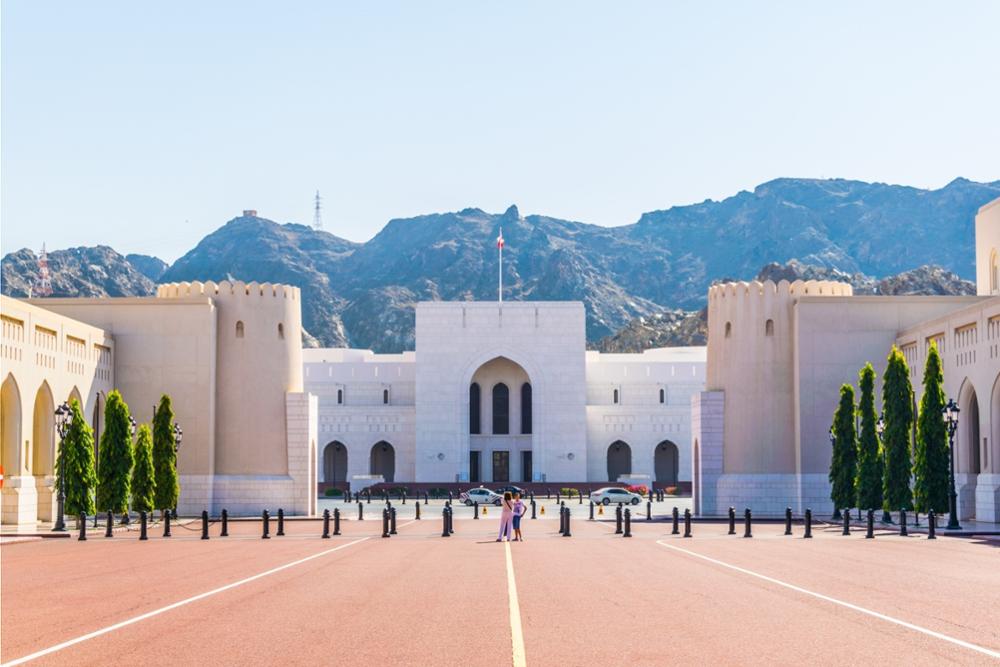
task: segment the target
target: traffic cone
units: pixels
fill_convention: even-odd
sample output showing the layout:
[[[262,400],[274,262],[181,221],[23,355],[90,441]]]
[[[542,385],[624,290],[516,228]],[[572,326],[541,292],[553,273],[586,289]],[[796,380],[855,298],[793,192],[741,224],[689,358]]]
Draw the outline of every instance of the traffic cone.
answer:
[[[598,508],[598,513],[599,515],[603,515],[604,513],[603,509],[603,505],[599,505]]]
[[[545,513],[545,508],[543,504],[540,509],[540,514],[544,515]]]

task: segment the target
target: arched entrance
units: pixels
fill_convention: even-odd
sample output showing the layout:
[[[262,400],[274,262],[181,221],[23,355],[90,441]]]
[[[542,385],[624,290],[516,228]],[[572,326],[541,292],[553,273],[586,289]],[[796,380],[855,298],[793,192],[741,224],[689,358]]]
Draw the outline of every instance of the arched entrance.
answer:
[[[47,382],[43,382],[36,394],[34,403],[31,472],[37,476],[42,476],[54,474],[55,432],[54,413],[55,409],[52,394]]]
[[[67,399],[67,403],[71,403],[75,399],[79,403],[79,407],[82,414],[84,410],[84,403],[81,395],[78,388],[74,386],[71,391]]]
[[[533,460],[533,433],[535,429],[531,379],[523,366],[510,358],[500,355],[479,364],[471,374],[469,388],[469,420],[470,426],[467,481],[489,480],[493,482],[528,481],[534,477]]]
[[[959,472],[976,475],[982,471],[980,451],[980,421],[978,397],[974,388],[970,384],[962,402],[956,443],[958,458],[956,465]]]
[[[395,456],[395,452],[393,446],[389,443],[385,441],[381,441],[372,446],[370,457],[370,473],[373,475],[382,475],[385,482],[394,482]]]
[[[323,468],[323,482],[329,484],[346,482],[347,478],[347,469],[348,457],[346,445],[338,441],[333,441],[324,447]]]
[[[630,445],[620,440],[614,442],[608,447],[607,458],[608,482],[617,482],[620,475],[630,475],[632,471],[632,457]]]
[[[5,476],[10,477],[21,474],[18,454],[21,441],[21,403],[19,389],[12,375],[8,374],[4,381],[0,390],[0,436],[2,436],[2,450],[0,450],[0,462]]]
[[[663,486],[672,485],[676,485],[678,481],[678,476],[679,454],[677,446],[671,441],[666,440],[659,443],[656,447],[654,455],[654,463],[655,479],[657,483]]]

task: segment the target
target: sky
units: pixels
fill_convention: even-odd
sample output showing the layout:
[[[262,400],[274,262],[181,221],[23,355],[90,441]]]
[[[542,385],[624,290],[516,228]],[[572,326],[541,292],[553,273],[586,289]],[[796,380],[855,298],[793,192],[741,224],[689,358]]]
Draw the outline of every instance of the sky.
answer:
[[[314,192],[321,191],[325,230],[355,241],[367,241],[390,219],[474,207],[497,213],[516,203],[521,211],[604,225],[632,224],[643,212],[724,197],[777,177],[847,178],[938,188],[959,176],[981,181],[1000,179],[1000,2],[515,2],[494,3],[173,1],[162,3],[5,0],[0,7],[0,246],[3,251],[104,244],[173,261],[245,208],[280,222],[311,223]]]

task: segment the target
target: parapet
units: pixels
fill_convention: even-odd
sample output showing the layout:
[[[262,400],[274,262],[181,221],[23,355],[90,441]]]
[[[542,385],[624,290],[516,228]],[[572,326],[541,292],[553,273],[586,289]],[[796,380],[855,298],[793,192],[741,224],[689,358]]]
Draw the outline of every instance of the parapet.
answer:
[[[797,280],[793,282],[782,280],[777,283],[767,279],[767,281],[731,282],[714,285],[709,288],[709,300],[724,299],[752,296],[769,296],[788,297],[811,296],[853,296],[853,289],[850,284],[836,281]]]
[[[217,283],[213,281],[199,281],[168,283],[157,285],[157,298],[181,298],[193,296],[205,296],[216,297],[237,296],[241,295],[248,296],[283,298],[298,301],[300,297],[300,291],[298,287],[275,283],[262,283],[224,280]]]

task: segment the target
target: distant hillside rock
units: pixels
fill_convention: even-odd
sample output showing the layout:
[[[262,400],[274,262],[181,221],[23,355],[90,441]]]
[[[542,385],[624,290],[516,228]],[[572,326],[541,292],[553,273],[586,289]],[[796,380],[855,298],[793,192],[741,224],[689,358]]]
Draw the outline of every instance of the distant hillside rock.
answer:
[[[48,252],[47,256],[53,297],[148,296],[155,292],[155,283],[140,272],[123,256],[107,246],[72,248]],[[31,249],[23,249],[4,256],[0,269],[2,273],[3,293],[10,296],[27,297],[39,279],[38,258]]]
[[[125,256],[126,260],[136,268],[141,273],[155,283],[157,283],[169,265],[158,257],[133,253]]]
[[[799,280],[819,280],[845,282],[851,284],[856,294],[866,294],[875,292],[876,280],[859,272],[848,273],[835,268],[805,264],[795,258],[784,264],[773,262],[766,265],[762,268],[756,277],[758,281],[770,280],[776,283],[785,280],[792,282]]]
[[[974,282],[962,279],[958,275],[939,266],[927,265],[879,280],[876,293],[886,295],[975,295],[977,290]]]
[[[602,338],[590,347],[601,352],[614,353],[637,353],[647,349],[666,347],[700,346],[707,344],[707,307],[700,310],[688,312],[680,310],[666,311],[649,316],[634,319],[613,335]]]

